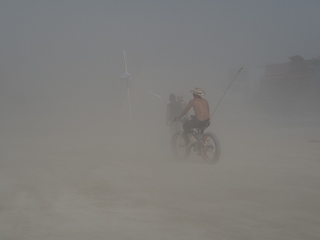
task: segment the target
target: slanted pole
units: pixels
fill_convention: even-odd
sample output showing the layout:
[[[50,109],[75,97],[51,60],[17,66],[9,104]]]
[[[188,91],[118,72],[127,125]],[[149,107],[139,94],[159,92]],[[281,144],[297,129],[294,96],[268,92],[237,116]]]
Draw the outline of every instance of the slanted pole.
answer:
[[[129,119],[129,124],[132,125],[131,106],[130,94],[130,90],[129,81],[131,77],[128,77],[127,80],[127,93],[128,103]],[[123,50],[124,57],[125,69],[126,74],[127,72],[127,68],[126,59],[125,50]]]

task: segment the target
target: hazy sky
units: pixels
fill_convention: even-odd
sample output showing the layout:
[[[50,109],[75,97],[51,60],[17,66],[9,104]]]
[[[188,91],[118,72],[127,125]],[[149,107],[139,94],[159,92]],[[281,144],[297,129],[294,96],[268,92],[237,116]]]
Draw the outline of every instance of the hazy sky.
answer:
[[[115,78],[124,72],[123,57],[123,49],[126,50],[129,74],[138,74],[142,72],[150,82],[149,89],[162,95],[168,95],[179,83],[183,92],[195,87],[201,87],[209,91],[214,88],[217,81],[228,81],[228,71],[237,71],[244,63],[246,67],[262,66],[268,63],[286,62],[290,56],[299,54],[306,59],[320,56],[320,33],[319,29],[320,17],[320,0],[270,0],[266,1],[250,0],[200,0],[196,1],[186,0],[170,0],[92,1],[39,1],[33,0],[17,1],[1,0],[0,5],[0,44],[1,96],[2,102],[27,101],[46,101],[57,98],[82,96],[83,101],[102,97],[110,88]]]

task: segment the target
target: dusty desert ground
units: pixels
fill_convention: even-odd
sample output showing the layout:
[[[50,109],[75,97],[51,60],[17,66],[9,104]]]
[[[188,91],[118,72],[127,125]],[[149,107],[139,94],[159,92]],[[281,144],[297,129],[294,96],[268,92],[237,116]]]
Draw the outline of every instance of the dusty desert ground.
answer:
[[[0,240],[39,240],[138,239],[170,239],[177,240],[212,239],[271,240],[320,239],[320,122],[318,117],[285,118],[262,115],[235,114],[222,117],[218,116],[210,128],[220,139],[222,150],[221,159],[215,164],[206,164],[199,158],[193,157],[186,161],[177,161],[171,156],[167,126],[148,124],[130,131],[109,126],[107,122],[87,127],[70,127],[52,128],[32,122],[16,122],[8,121],[2,124],[0,152],[1,156],[0,192],[1,196],[0,211]]]

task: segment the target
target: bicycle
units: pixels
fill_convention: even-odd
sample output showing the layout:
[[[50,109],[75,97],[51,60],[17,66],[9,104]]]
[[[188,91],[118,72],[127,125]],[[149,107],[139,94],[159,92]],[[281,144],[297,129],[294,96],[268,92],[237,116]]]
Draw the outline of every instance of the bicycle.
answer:
[[[216,135],[212,132],[208,131],[204,133],[204,129],[196,128],[192,129],[192,131],[197,141],[190,146],[189,148],[187,147],[189,140],[185,133],[181,130],[176,132],[173,136],[171,142],[171,148],[174,156],[178,159],[186,159],[190,157],[191,151],[196,152],[198,156],[201,156],[206,162],[210,163],[214,163],[218,161],[220,157],[221,151],[220,143]],[[177,119],[183,123],[184,123],[190,119],[185,117],[184,119]]]

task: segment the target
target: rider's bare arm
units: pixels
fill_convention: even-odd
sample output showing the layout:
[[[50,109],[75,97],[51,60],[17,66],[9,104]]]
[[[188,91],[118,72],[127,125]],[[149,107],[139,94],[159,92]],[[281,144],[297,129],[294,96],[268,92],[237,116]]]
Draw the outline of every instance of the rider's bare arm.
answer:
[[[178,118],[180,118],[184,116],[190,109],[192,106],[193,108],[193,103],[194,99],[192,99],[192,101],[191,99],[185,108],[179,116]]]

